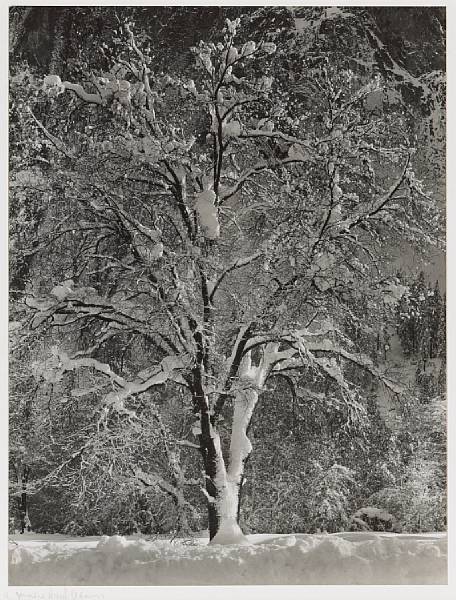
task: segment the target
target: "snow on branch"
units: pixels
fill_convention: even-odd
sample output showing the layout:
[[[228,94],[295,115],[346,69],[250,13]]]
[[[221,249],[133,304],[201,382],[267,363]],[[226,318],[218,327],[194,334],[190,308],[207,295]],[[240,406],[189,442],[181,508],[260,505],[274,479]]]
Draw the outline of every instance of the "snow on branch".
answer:
[[[340,221],[338,224],[338,229],[348,231],[361,224],[385,209],[389,202],[394,199],[394,196],[406,179],[410,164],[411,159],[411,155],[409,152],[405,164],[399,177],[382,196],[374,201],[372,206],[369,210],[344,221]]]
[[[220,226],[216,204],[216,195],[213,189],[205,189],[197,195],[197,199],[195,203],[195,209],[204,237],[210,240],[214,240],[220,237]]]
[[[110,200],[114,204],[116,212],[123,226],[131,235],[132,241],[139,255],[147,264],[154,263],[163,256],[164,247],[161,241],[161,233],[157,230],[144,226],[140,221],[123,209],[119,201],[114,201],[112,191],[109,195]],[[106,191],[102,192],[107,195]]]
[[[153,96],[150,88],[148,76],[149,70],[144,64],[140,71],[124,60],[120,60],[117,68],[121,64],[127,67],[140,82],[134,86],[127,79],[117,79],[114,71],[102,77],[96,77],[92,74],[92,84],[97,89],[95,93],[89,92],[80,84],[67,81],[62,82],[59,76],[52,74],[45,77],[43,81],[43,90],[49,97],[55,97],[67,91],[72,92],[85,103],[106,106],[112,104],[121,109],[130,109],[132,96],[138,99],[141,112],[149,123],[153,124],[155,120],[155,114],[153,108]],[[148,103],[147,109],[141,102],[141,96],[143,92],[146,96]]]
[[[89,368],[107,377],[115,387],[106,395],[103,401],[105,405],[123,413],[135,414],[125,408],[124,403],[128,398],[145,392],[154,386],[161,385],[170,380],[180,383],[186,383],[179,371],[185,370],[187,366],[183,357],[177,356],[166,356],[159,365],[137,374],[135,380],[127,380],[113,371],[110,365],[89,357],[71,357],[64,351],[54,346],[52,350],[52,355],[50,360],[34,363],[35,374],[51,382],[60,381],[65,373],[83,368]]]
[[[340,347],[334,345],[328,340],[324,345],[318,346],[317,345],[311,350],[314,352],[326,352],[336,356],[338,356],[368,372],[383,384],[389,390],[396,395],[400,395],[403,391],[403,388],[396,382],[386,377],[385,373],[380,370],[375,366],[370,358],[365,355],[351,353]]]
[[[265,161],[259,161],[257,164],[243,171],[234,185],[226,189],[219,194],[219,204],[227,200],[237,193],[247,181],[250,181],[253,176],[261,173],[271,167],[271,164]]]
[[[84,367],[92,369],[106,376],[114,383],[122,387],[126,386],[126,381],[111,369],[110,365],[89,357],[82,357],[74,358],[70,357],[63,351],[55,347],[52,350],[53,355],[57,357],[59,361],[57,369],[53,371],[54,381],[59,381],[65,372],[70,371],[77,370]],[[46,375],[46,371],[42,374]]]
[[[186,447],[200,451],[200,446],[188,440],[176,440],[174,443],[179,446]]]
[[[129,43],[131,47],[135,52],[143,64],[145,64],[146,60],[144,55],[139,48],[136,43],[134,35],[129,23],[124,23],[123,26],[128,35],[129,41]]]
[[[84,452],[96,444],[96,439],[92,439],[70,454],[69,458],[60,463],[58,466],[41,478],[35,479],[27,484],[27,494],[34,494],[39,492],[57,478],[61,472],[75,460],[83,455]],[[18,496],[24,492],[22,485],[18,485],[10,484],[10,493]]]
[[[28,107],[28,111],[34,121],[45,135],[51,142],[60,153],[61,151],[64,155],[73,160],[76,158],[66,147],[64,143],[58,138],[49,132],[47,128],[43,124],[34,114],[30,107]]]
[[[44,76],[43,85],[43,89],[48,95],[53,96],[62,94],[66,90],[74,92],[79,98],[85,102],[99,105],[103,104],[103,98],[101,94],[97,93],[96,94],[87,92],[82,85],[73,83],[66,81],[62,82],[59,76],[54,74]]]
[[[326,338],[321,340],[316,339],[314,333],[310,336],[296,331],[294,344],[288,349],[277,353],[272,371],[277,372],[298,368],[304,364],[318,366],[342,388],[348,390],[348,385],[338,364],[335,359],[342,359],[355,365],[368,372],[393,393],[397,395],[401,394],[403,390],[400,385],[388,378],[381,370],[376,367],[368,356],[350,352],[330,339]],[[328,354],[329,358],[320,356],[320,354]]]
[[[253,138],[266,138],[279,139],[303,149],[307,152],[313,152],[315,151],[309,143],[309,142],[281,132],[279,131],[269,131],[266,129],[257,129],[253,130],[249,130],[238,137],[246,139]],[[309,160],[310,156],[306,159]]]
[[[219,196],[218,204],[222,203],[230,198],[242,188],[246,182],[251,181],[254,176],[268,170],[292,164],[301,163],[308,163],[311,159],[310,155],[307,151],[308,145],[304,146],[301,141],[298,146],[297,142],[289,148],[288,157],[280,159],[273,159],[266,161],[260,161],[251,167],[246,169],[240,174],[238,179],[231,187],[223,189]],[[260,132],[262,137],[275,137],[272,135],[262,135],[266,132]]]
[[[157,487],[169,495],[178,500],[181,507],[185,507],[190,509],[192,513],[195,513],[195,507],[184,498],[183,491],[172,485],[162,477],[155,473],[146,473],[138,468],[132,468],[133,475],[136,480],[145,487]],[[193,485],[193,481],[188,483]],[[188,482],[184,481],[185,485]]]
[[[233,271],[244,266],[250,265],[253,261],[262,256],[263,252],[259,251],[249,256],[238,259],[225,269],[219,277],[214,284],[211,292],[209,296],[210,303],[212,302],[215,294],[220,285],[228,274]]]
[[[79,84],[75,84],[67,81],[63,81],[62,86],[67,90],[72,91],[81,99],[85,102],[100,105],[103,103],[103,99],[100,94],[96,93],[97,94],[86,92],[85,89]]]
[[[351,346],[352,342],[336,327],[329,321],[325,320],[320,323],[320,327],[312,331],[304,329],[273,335],[254,336],[249,339],[243,350],[244,355],[250,354],[251,350],[256,347],[262,347],[263,355],[262,364],[268,371],[268,376],[272,374],[315,365],[329,376],[344,390],[349,391],[348,384],[336,360],[342,359],[355,365],[372,375],[394,394],[399,395],[403,391],[400,385],[388,378],[381,370],[376,367],[368,356],[349,352],[341,343]],[[339,342],[334,340],[339,338]]]
[[[330,319],[321,319],[318,324],[318,328],[310,329],[319,314],[318,311],[309,321],[306,327],[296,330],[270,333],[251,336],[244,349],[245,354],[256,347],[263,346],[263,347],[272,342],[277,342],[283,345],[293,346],[297,343],[304,347],[304,340],[308,339],[325,338],[329,336],[335,336],[342,341],[351,346],[352,342]],[[288,358],[288,350],[281,350],[280,353],[275,353],[284,359]]]
[[[226,362],[226,376],[223,388],[220,392],[214,406],[213,412],[215,416],[220,415],[226,400],[231,397],[231,388],[240,367],[244,352],[244,349],[251,336],[251,331],[254,323],[249,323],[241,325],[232,348],[231,354]]]
[[[106,327],[120,331],[136,333],[146,338],[162,351],[171,355],[178,352],[175,344],[166,335],[163,331],[152,330],[150,325],[137,316],[132,316],[125,311],[130,307],[127,299],[119,307],[116,302],[109,302],[99,296],[94,288],[86,287],[74,287],[73,280],[67,280],[53,287],[50,293],[50,297],[38,298],[26,297],[25,302],[27,306],[35,311],[30,318],[31,327],[35,329],[48,322],[52,326],[65,326],[77,320],[86,319],[96,319],[106,324]],[[186,344],[185,340],[181,340],[183,352],[191,351]],[[158,288],[160,300],[166,304],[161,288]],[[170,318],[173,325],[175,320],[171,312]]]

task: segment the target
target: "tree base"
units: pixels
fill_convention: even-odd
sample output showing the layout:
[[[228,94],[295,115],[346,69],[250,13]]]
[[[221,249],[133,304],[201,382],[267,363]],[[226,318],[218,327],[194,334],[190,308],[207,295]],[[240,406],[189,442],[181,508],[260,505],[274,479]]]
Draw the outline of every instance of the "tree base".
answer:
[[[210,545],[250,545],[251,543],[243,533],[236,521],[222,521],[216,535],[209,541]]]

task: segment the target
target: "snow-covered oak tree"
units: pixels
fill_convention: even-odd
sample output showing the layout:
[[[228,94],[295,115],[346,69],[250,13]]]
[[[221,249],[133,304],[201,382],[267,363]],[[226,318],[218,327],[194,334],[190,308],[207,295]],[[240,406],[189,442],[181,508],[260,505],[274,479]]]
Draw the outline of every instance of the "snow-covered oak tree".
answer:
[[[348,424],[363,416],[363,373],[376,378],[394,394],[400,390],[357,346],[353,330],[373,335],[382,315],[402,290],[383,268],[388,259],[387,248],[404,239],[433,241],[437,223],[436,208],[413,171],[413,149],[409,142],[406,122],[394,107],[377,102],[385,83],[378,77],[369,79],[312,55],[302,59],[299,106],[289,104],[287,70],[273,40],[238,42],[240,21],[228,21],[218,43],[201,43],[193,49],[194,61],[180,77],[156,73],[146,40],[136,39],[131,22],[122,24],[123,46],[109,72],[88,74],[83,81],[64,81],[57,72],[45,76],[40,96],[55,112],[54,124],[29,111],[29,122],[40,131],[50,150],[48,211],[34,249],[48,260],[40,287],[30,291],[26,301],[29,328],[70,332],[41,367],[41,373],[58,381],[69,371],[92,371],[99,379],[95,396],[101,402],[100,420],[114,411],[130,426],[137,418],[136,406],[145,398],[153,402],[150,391],[161,386],[181,396],[194,413],[193,439],[176,440],[174,444],[200,449],[211,539],[213,543],[246,543],[238,522],[238,503],[245,462],[252,449],[247,430],[264,388],[272,378],[281,378],[294,388],[296,373],[319,373],[327,383],[320,400],[345,404]],[[114,342],[124,350],[126,364],[117,369],[110,350]],[[362,298],[370,312],[360,319],[352,305]]]

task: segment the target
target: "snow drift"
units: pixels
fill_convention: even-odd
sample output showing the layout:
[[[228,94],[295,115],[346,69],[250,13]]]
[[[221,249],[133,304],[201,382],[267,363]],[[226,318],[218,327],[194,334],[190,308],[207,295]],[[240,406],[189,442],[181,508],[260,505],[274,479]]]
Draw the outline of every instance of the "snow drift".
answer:
[[[447,580],[447,543],[445,534],[404,535],[364,532],[310,535],[304,534],[275,536],[271,535],[248,536],[252,545],[210,546],[203,539],[169,541],[163,540],[127,539],[121,536],[94,538],[66,538],[62,536],[16,536],[10,541],[9,558],[9,585],[156,585],[339,584],[445,584]]]

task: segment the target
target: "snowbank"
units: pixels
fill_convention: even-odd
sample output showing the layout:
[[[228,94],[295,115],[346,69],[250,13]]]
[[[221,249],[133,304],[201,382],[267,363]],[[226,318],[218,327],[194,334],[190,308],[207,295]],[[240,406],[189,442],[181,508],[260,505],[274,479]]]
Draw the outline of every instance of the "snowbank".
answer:
[[[446,539],[445,534],[404,535],[357,532],[353,533],[310,535],[301,534],[277,536],[267,535],[248,536],[252,544],[227,546],[207,545],[206,540],[159,540],[129,539],[119,536],[96,538],[65,538],[61,536],[49,536],[45,539],[17,535],[10,541],[9,558],[9,585],[152,585],[343,584],[443,584],[447,582]]]

